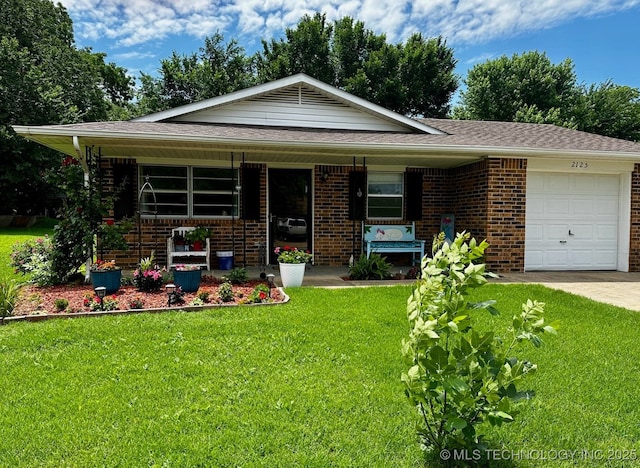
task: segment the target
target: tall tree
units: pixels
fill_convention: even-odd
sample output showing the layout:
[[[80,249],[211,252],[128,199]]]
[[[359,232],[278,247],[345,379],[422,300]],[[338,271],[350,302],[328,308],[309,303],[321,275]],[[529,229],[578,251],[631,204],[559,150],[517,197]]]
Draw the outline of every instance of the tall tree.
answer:
[[[173,51],[172,56],[161,61],[160,76],[156,77],[142,73],[140,79],[141,85],[138,91],[138,102],[135,113],[142,115],[175,107],[196,101],[214,97],[248,87],[255,83],[251,58],[247,57],[244,50],[235,40],[225,43],[223,35],[217,31],[213,36],[205,38],[205,43],[196,54],[180,55]]]
[[[631,87],[613,84],[611,80],[597,85],[592,85],[582,88],[583,99],[581,101],[581,105],[577,106],[574,112],[578,123],[577,129],[608,136],[636,141],[640,141],[640,89]]]
[[[259,82],[265,82],[286,77],[298,73],[304,73],[330,84],[334,84],[335,78],[331,55],[331,40],[333,33],[333,26],[327,23],[325,14],[316,13],[314,16],[304,15],[301,19],[296,28],[286,28],[285,33],[286,40],[280,39],[262,40],[262,53],[255,54]]]
[[[126,76],[125,70],[112,63],[105,63],[105,54],[94,54],[90,49],[77,49],[74,42],[72,23],[66,11],[60,4],[55,5],[49,0],[0,0],[0,212],[28,212],[40,211],[53,190],[40,175],[59,163],[59,155],[16,136],[10,124],[59,124],[90,120],[105,120],[118,113],[131,97],[133,80]]]
[[[401,49],[400,68],[400,78],[403,84],[405,101],[404,106],[399,111],[404,114],[415,116],[445,117],[448,112],[451,99],[458,86],[458,82],[454,72],[456,61],[453,55],[453,50],[447,47],[445,42],[441,37],[428,39],[424,38],[421,33],[415,33],[409,38]]]
[[[510,57],[505,56],[474,66],[469,72],[465,82],[468,88],[461,93],[461,103],[453,109],[453,117],[464,119],[514,121],[552,124],[618,138],[640,141],[640,89],[616,85],[608,81],[599,85],[577,86],[573,62],[569,58],[558,64],[553,64],[543,52],[528,52]]]
[[[570,122],[572,117],[568,112],[573,106],[577,98],[576,77],[572,61],[568,59],[555,66],[544,53],[535,51],[509,57],[505,56],[474,66],[469,72],[465,81],[467,89],[461,93],[461,104],[454,109],[454,117],[459,118],[481,120],[512,121],[523,119],[527,116],[532,119],[545,121],[549,118]]]
[[[413,116],[442,117],[448,112],[450,100],[458,85],[457,79],[453,72],[456,63],[452,51],[441,38],[426,39],[420,34],[413,34],[405,44],[389,44],[384,35],[377,35],[364,27],[364,23],[345,16],[329,25],[324,14],[317,13],[313,16],[305,15],[296,27],[286,29],[286,39],[263,41],[263,50],[256,55],[258,81],[263,82],[302,72],[397,112]]]

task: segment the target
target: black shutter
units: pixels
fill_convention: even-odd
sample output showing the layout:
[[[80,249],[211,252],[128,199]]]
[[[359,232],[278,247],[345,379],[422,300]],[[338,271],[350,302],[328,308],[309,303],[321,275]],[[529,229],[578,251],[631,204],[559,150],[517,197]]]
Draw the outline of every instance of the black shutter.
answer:
[[[410,221],[422,220],[422,190],[423,176],[422,172],[405,172],[406,188],[406,218]]]
[[[136,167],[134,164],[121,164],[115,163],[113,167],[114,190],[116,191],[116,196],[114,202],[114,216],[115,220],[120,220],[125,217],[134,218],[135,210],[135,202],[136,198],[135,189]]]
[[[349,220],[366,220],[366,201],[367,197],[366,178],[366,173],[363,171],[351,171],[349,174]]]
[[[246,220],[256,220],[260,219],[260,180],[261,172],[260,168],[242,168],[242,218]]]

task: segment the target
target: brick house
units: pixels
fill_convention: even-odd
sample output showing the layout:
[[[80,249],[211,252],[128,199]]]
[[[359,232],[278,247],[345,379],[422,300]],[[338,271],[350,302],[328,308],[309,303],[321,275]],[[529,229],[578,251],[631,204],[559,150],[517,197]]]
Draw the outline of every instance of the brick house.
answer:
[[[130,242],[148,252],[157,245],[159,261],[166,261],[165,241],[174,227],[203,225],[212,228],[212,251],[234,251],[235,265],[258,265],[261,243],[270,254],[275,246],[289,243],[313,250],[316,264],[338,266],[361,254],[362,223],[415,223],[417,238],[426,239],[428,245],[441,228],[443,217],[454,219],[456,232],[464,230],[490,243],[486,261],[494,271],[569,270],[603,270],[640,271],[640,144],[548,125],[433,119],[409,119],[302,74],[124,122],[101,122],[54,126],[13,126],[18,134],[76,158],[98,157],[106,189],[125,181],[127,185],[112,216],[140,216],[140,233],[131,233]],[[135,255],[114,252],[122,265],[136,265]],[[148,191],[139,191],[146,180],[153,188],[154,201]]]

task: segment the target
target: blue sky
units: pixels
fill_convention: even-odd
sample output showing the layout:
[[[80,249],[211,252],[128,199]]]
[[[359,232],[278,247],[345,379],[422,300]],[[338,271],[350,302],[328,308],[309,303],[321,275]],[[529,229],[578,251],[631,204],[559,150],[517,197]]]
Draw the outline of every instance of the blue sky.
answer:
[[[569,57],[573,62],[579,84],[596,84],[609,80],[617,84],[640,88],[640,0],[346,0],[341,1],[311,0],[58,0],[65,6],[74,22],[75,39],[79,47],[91,46],[94,51],[107,53],[107,60],[124,67],[135,77],[141,72],[155,74],[162,59],[170,56],[173,51],[183,54],[197,52],[204,42],[204,37],[220,31],[227,41],[234,37],[249,55],[260,47],[260,40],[281,36],[286,28],[295,26],[303,15],[324,12],[330,20],[348,16],[364,22],[366,27],[379,34],[386,33],[389,42],[401,42],[414,32],[421,32],[427,36],[442,35],[453,49],[458,65],[456,72],[463,78],[473,65],[502,56],[534,50],[545,52],[552,62],[557,63]]]

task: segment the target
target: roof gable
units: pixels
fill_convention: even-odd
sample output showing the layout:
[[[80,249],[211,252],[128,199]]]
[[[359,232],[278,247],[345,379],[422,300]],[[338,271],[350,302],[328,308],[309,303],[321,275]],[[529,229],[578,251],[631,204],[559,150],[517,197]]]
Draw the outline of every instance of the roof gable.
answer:
[[[316,128],[340,130],[381,131],[415,133],[438,134],[442,132],[430,126],[388,110],[302,74],[294,76],[225,95],[134,119],[135,121],[154,122],[208,123],[217,124],[252,125],[294,128]]]

